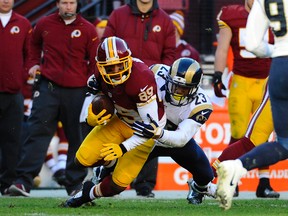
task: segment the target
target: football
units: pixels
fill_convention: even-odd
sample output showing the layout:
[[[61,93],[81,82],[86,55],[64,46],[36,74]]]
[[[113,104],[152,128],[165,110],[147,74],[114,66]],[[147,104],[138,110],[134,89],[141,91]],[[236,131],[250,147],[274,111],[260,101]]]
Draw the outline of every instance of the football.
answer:
[[[104,94],[100,93],[95,96],[95,97],[92,101],[92,110],[95,115],[97,115],[104,109],[106,109],[107,110],[104,115],[105,116],[109,114],[113,115],[115,111],[115,109],[113,101],[107,96]]]

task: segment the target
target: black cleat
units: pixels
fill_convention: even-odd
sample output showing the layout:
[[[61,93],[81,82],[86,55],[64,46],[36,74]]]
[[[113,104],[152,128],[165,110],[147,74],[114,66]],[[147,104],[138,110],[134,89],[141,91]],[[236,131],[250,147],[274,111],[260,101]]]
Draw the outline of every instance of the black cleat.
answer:
[[[279,198],[280,196],[280,194],[272,189],[273,188],[269,187],[264,188],[260,186],[257,187],[256,196],[259,198]]]
[[[90,191],[94,185],[91,181],[86,181],[83,186],[83,187],[82,191],[78,192],[77,194],[65,201],[64,206],[65,207],[76,208],[81,206],[86,203],[91,202],[92,200],[90,197]]]
[[[206,188],[197,188],[196,183],[191,177],[187,182],[189,189],[189,191],[187,197],[188,203],[191,204],[198,205],[202,203],[204,196],[208,196],[214,198],[216,197],[216,191],[217,187],[216,184],[211,183],[207,184]]]
[[[66,175],[65,169],[61,169],[57,171],[56,171],[52,177],[52,179],[58,183],[60,185],[66,186],[65,185],[67,184]]]
[[[274,191],[270,185],[270,181],[269,178],[260,178],[260,179],[256,192],[256,196],[259,198],[279,198],[280,196],[280,194]]]
[[[201,193],[195,191],[192,191],[192,193],[188,195],[191,195],[188,197],[187,198],[189,204],[198,205],[202,203],[204,196],[204,195],[205,194]]]
[[[140,196],[150,198],[154,198],[155,196],[155,195],[148,187],[145,187],[141,188],[141,190],[137,190],[136,192],[137,196]]]
[[[191,204],[198,205],[202,203],[204,197],[204,193],[199,193],[201,192],[197,190],[194,185],[195,183],[193,179],[189,179],[187,182],[189,189],[189,191],[187,197],[188,203]]]

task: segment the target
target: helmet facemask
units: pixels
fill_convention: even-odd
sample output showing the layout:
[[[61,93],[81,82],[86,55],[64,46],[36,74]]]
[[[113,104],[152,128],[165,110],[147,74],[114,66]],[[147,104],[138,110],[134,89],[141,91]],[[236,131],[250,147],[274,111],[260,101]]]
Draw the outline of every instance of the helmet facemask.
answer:
[[[117,63],[114,63],[113,61],[109,64],[108,62],[100,63],[102,62],[97,62],[97,66],[99,71],[102,76],[103,80],[107,83],[111,85],[118,85],[124,83],[129,77],[131,73],[132,62],[132,58],[131,57],[127,57],[115,62]]]
[[[174,79],[173,79],[170,77],[169,76],[166,82],[166,94],[168,94],[169,100],[168,102],[173,105],[176,106],[184,106],[190,103],[195,97],[198,89],[198,85],[189,85],[189,86],[182,82],[180,82],[176,79],[178,78],[183,79],[180,77],[174,77]]]
[[[104,81],[108,84],[115,86],[123,83],[130,77],[132,65],[132,61],[131,52],[127,45],[125,41],[119,38],[115,37],[109,37],[104,40],[99,46],[97,51],[96,64],[99,71]]]

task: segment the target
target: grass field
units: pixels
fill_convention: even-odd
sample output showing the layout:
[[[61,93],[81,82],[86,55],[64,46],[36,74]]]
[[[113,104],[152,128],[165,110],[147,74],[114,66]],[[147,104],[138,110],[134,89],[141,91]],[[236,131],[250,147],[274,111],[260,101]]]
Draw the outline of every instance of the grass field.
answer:
[[[66,200],[63,198],[48,198],[0,197],[0,215],[23,215],[27,216],[32,215],[71,215],[118,216],[189,216],[198,216],[206,216],[229,215],[234,216],[243,215],[247,216],[262,215],[276,216],[288,215],[288,200],[262,199],[234,200],[231,210],[224,211],[218,207],[218,203],[216,200],[208,199],[203,201],[202,205],[195,206],[187,203],[186,199],[132,199],[102,198],[94,201],[95,205],[91,206],[85,206],[78,208],[67,208],[61,207],[61,203]]]

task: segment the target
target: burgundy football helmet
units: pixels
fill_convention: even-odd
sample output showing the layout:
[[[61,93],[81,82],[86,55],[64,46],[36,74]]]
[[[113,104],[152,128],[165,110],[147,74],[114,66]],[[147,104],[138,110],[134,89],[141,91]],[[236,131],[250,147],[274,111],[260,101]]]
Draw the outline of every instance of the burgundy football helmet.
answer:
[[[105,82],[111,85],[116,85],[124,83],[129,77],[131,73],[132,61],[131,52],[127,44],[123,39],[114,36],[112,37],[105,38],[103,42],[98,46],[96,60],[96,64],[102,77]]]

